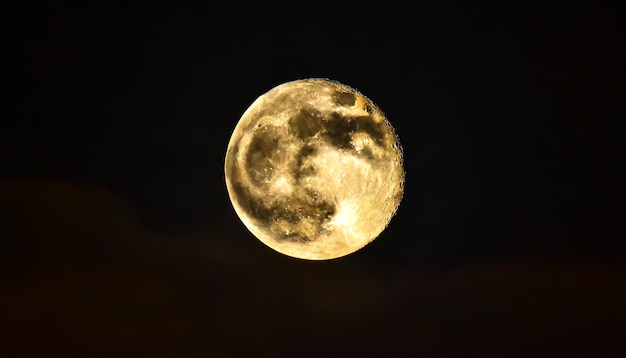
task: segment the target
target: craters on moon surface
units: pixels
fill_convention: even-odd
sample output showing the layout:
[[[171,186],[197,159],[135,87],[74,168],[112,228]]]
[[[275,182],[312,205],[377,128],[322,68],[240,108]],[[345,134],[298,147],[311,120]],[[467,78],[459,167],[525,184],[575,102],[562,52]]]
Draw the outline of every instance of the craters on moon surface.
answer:
[[[358,250],[376,238],[385,228],[397,210],[403,194],[404,176],[401,145],[392,127],[380,109],[356,90],[340,83],[324,79],[305,79],[281,84],[259,97],[245,112],[236,126],[229,143],[225,161],[225,175],[228,192],[235,211],[246,226],[260,241],[279,252],[294,257],[313,260],[331,259],[347,255]]]

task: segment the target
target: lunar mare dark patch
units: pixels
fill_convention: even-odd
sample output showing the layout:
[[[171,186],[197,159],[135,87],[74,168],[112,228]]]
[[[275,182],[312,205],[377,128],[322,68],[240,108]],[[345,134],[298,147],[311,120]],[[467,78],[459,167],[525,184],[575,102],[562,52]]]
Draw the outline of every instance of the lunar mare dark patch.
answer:
[[[308,177],[315,175],[317,171],[315,167],[311,165],[298,165],[294,173],[294,176],[297,181],[299,181],[303,178]]]
[[[344,116],[338,113],[332,113],[322,133],[325,139],[334,146],[341,149],[354,149],[351,143],[352,137],[355,133],[362,132],[368,134],[378,145],[382,145],[385,134],[378,124],[374,120],[371,116],[360,116],[350,117]]]
[[[314,136],[321,130],[322,126],[321,118],[321,114],[312,110],[306,109],[301,109],[297,114],[291,117],[289,121],[290,131],[296,134],[299,139],[306,140]]]
[[[323,230],[323,224],[329,221],[335,211],[335,206],[331,203],[321,199],[318,192],[295,187],[294,192],[289,195],[280,194],[270,199],[255,194],[239,181],[234,181],[234,189],[239,197],[250,198],[241,202],[242,207],[258,222],[271,222],[271,230],[279,234],[278,239],[295,242],[307,242],[315,239]],[[260,126],[254,133],[247,151],[245,169],[251,180],[251,184],[265,192],[271,185],[272,177],[279,171],[296,179],[315,174],[315,168],[309,164],[305,164],[305,160],[317,152],[317,148],[310,144],[302,144],[293,156],[285,155],[289,160],[284,165],[291,163],[292,169],[286,171],[272,165],[273,160],[284,148],[280,149],[280,141],[278,135],[283,129],[272,126]],[[310,116],[298,116],[302,120],[291,123],[291,127],[304,128],[305,133],[311,134],[321,129],[320,119],[315,115]],[[241,174],[237,171],[231,174],[236,178]],[[309,125],[318,122],[317,126]]]
[[[298,195],[282,197],[271,200],[255,195],[239,181],[233,181],[233,188],[238,197],[247,199],[239,202],[242,208],[246,210],[254,219],[261,223],[267,223],[274,224],[273,230],[282,229],[278,238],[282,240],[303,242],[315,240],[324,230],[323,225],[330,220],[336,211],[335,204],[321,199],[318,193],[311,191],[299,190]],[[235,169],[232,174],[235,176],[239,175],[239,171]]]
[[[246,154],[246,169],[252,181],[257,185],[265,185],[274,173],[272,164],[270,160],[271,156],[278,150],[278,140],[275,138],[264,129],[254,135]]]
[[[315,167],[311,164],[306,164],[306,160],[318,152],[317,148],[311,144],[304,144],[298,151],[295,156],[295,166],[292,170],[294,177],[298,181],[304,177],[314,175],[316,171]]]
[[[348,92],[338,91],[333,96],[333,100],[338,104],[344,106],[353,106],[356,102],[356,96],[352,93]]]
[[[278,221],[278,227],[283,227],[281,240],[301,242],[307,242],[314,241],[324,230],[324,224],[330,220],[336,211],[335,206],[329,202],[323,201],[312,202],[308,200],[303,200],[299,202],[291,203],[292,209],[286,210],[279,204],[271,208],[273,210],[274,220]],[[279,222],[284,220],[284,224]]]
[[[364,157],[371,161],[377,160],[373,153],[371,149],[369,147],[365,147],[360,150],[359,155]]]

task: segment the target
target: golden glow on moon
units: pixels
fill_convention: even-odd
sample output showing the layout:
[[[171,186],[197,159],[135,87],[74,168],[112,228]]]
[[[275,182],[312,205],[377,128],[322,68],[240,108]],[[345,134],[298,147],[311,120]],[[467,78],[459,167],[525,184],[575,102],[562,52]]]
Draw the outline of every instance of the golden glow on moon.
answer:
[[[231,137],[225,159],[225,173],[227,189],[236,213],[249,230],[266,245],[283,254],[303,259],[320,260],[336,258],[355,252],[376,238],[386,227],[397,209],[403,195],[404,175],[401,146],[392,127],[383,114],[371,101],[354,89],[340,83],[323,79],[309,79],[285,83],[274,88],[254,101],[240,119]]]

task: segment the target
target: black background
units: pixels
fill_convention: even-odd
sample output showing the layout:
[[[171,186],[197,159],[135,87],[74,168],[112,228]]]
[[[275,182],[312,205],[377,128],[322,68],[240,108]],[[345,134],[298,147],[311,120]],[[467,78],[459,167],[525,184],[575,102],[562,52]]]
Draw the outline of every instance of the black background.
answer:
[[[114,5],[104,1],[52,1],[37,5],[1,1],[0,160],[0,357],[234,357],[238,356],[619,357],[626,355],[626,253],[624,219],[626,76],[626,20],[623,2],[602,6],[529,4],[482,6],[385,2],[381,5],[296,1],[280,5],[218,6],[207,3],[154,3],[148,6]],[[228,199],[223,176],[223,160],[230,135],[243,111],[261,94],[282,82],[309,77],[331,78],[358,89],[379,105],[396,129],[405,153],[406,183],[404,200],[388,228],[371,244],[350,256],[325,262],[302,261],[278,254],[257,241],[239,221]]]

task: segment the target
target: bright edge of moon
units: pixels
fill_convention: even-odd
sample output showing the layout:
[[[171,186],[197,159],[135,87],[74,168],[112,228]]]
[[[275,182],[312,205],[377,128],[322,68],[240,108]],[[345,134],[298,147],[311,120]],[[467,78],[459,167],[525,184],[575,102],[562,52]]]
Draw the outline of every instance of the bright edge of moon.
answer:
[[[353,88],[328,79],[306,79],[283,83],[257,98],[244,113],[235,128],[229,143],[225,160],[225,176],[228,193],[236,213],[250,232],[266,245],[283,254],[301,259],[318,260],[338,258],[355,252],[374,240],[386,227],[396,212],[403,195],[404,179],[402,148],[393,128],[383,113],[373,102]]]

